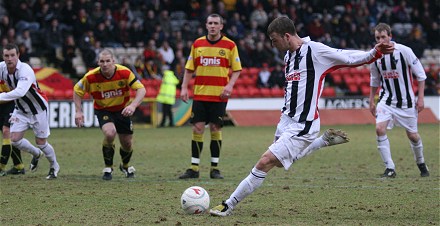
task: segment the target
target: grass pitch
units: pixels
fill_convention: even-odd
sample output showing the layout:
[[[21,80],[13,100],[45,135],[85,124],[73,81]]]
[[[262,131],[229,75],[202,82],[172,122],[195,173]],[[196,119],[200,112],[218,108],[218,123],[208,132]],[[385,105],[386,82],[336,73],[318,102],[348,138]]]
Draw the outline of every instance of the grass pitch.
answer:
[[[180,196],[186,188],[195,185],[204,187],[211,196],[211,206],[217,205],[229,196],[241,180],[246,177],[253,166],[271,142],[275,127],[224,127],[220,166],[225,180],[209,180],[209,134],[205,133],[205,144],[201,162],[201,178],[194,180],[180,180],[176,178],[190,165],[190,147],[191,127],[152,129],[136,129],[132,163],[137,170],[135,179],[129,181],[115,168],[112,182],[101,180],[103,164],[101,149],[102,135],[98,129],[54,129],[49,140],[56,150],[61,169],[58,179],[51,181],[45,179],[48,169],[48,161],[42,158],[38,172],[17,176],[0,177],[0,225],[439,225],[440,190],[439,185],[439,125],[420,125],[419,130],[423,140],[426,161],[432,175],[427,178],[421,178],[403,128],[396,128],[389,132],[393,158],[396,164],[397,179],[381,179],[380,175],[384,170],[376,145],[373,125],[337,127],[347,131],[351,139],[350,143],[322,149],[295,163],[289,171],[275,169],[270,172],[262,187],[237,206],[232,216],[224,218],[212,217],[207,214],[197,216],[184,214],[180,207]],[[29,165],[31,156],[23,152],[24,164]],[[115,165],[119,165],[120,159],[118,151],[115,158]],[[33,142],[32,132],[28,131],[27,137]],[[322,127],[322,132],[329,127]]]

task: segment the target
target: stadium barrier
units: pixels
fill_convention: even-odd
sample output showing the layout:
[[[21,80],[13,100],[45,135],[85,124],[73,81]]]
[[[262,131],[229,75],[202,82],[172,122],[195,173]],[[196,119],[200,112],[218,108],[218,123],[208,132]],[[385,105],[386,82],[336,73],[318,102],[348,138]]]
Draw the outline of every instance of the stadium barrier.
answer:
[[[239,99],[230,99],[227,106],[228,119],[232,125],[239,126],[274,126],[279,122],[280,110],[283,105],[283,98],[251,98]],[[322,125],[359,124],[374,124],[374,119],[368,110],[369,104],[368,97],[347,97],[345,98],[321,98],[319,107]],[[71,128],[76,127],[74,122],[75,112],[75,108],[74,103],[70,100],[51,100],[49,103],[49,123],[51,128]],[[161,118],[161,106],[155,102],[155,98],[144,98],[143,102],[138,108],[133,116],[133,121],[137,127],[156,127]],[[436,96],[434,97],[425,97],[425,110],[420,113],[419,120],[422,123],[439,123],[439,107],[440,97]],[[192,102],[185,103],[178,99],[173,107],[175,126],[181,126],[187,124],[191,113],[191,106]],[[84,127],[98,127],[98,121],[94,115],[93,106],[93,101],[89,100],[83,100],[83,108],[85,120]]]

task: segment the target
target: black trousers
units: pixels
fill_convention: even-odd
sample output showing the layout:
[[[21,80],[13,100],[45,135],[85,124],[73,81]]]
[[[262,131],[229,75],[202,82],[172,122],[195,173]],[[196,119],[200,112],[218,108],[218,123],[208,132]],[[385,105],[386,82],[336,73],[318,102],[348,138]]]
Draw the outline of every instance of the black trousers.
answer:
[[[165,126],[166,119],[168,118],[169,120],[169,126],[174,126],[173,117],[172,109],[172,105],[163,103],[162,106],[162,114],[163,112],[162,120],[160,124],[161,127]]]

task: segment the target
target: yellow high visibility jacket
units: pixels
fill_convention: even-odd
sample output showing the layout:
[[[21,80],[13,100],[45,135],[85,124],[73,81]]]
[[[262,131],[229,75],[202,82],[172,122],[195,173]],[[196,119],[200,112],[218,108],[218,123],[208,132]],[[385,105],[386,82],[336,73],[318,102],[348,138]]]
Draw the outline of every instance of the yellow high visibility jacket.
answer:
[[[166,70],[165,72],[164,70],[164,74],[160,88],[159,93],[156,99],[157,101],[158,102],[171,105],[175,104],[176,92],[176,85],[179,84],[179,80],[177,78],[174,74],[174,72],[170,70]]]

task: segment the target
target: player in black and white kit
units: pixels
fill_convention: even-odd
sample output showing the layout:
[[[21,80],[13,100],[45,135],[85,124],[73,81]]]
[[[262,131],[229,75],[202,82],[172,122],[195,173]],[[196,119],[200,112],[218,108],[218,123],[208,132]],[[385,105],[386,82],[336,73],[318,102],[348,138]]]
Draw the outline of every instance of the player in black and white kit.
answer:
[[[375,40],[379,43],[389,43],[394,45],[394,52],[390,54],[385,55],[380,59],[370,65],[371,77],[370,84],[371,88],[369,100],[370,100],[370,111],[376,118],[376,124],[377,146],[382,159],[386,168],[383,177],[389,177],[393,178],[396,176],[395,169],[395,165],[391,157],[390,144],[386,134],[387,128],[391,129],[394,124],[404,127],[412,149],[416,163],[423,177],[429,176],[429,172],[424,160],[422,139],[419,134],[417,125],[418,113],[424,109],[424,91],[426,75],[423,66],[410,48],[406,46],[391,41],[392,36],[390,26],[381,22],[375,28]],[[412,87],[413,74],[416,78],[418,83],[418,97],[416,100]],[[377,107],[374,101],[374,97],[379,87],[381,87]]]
[[[278,17],[271,22],[267,32],[274,46],[281,51],[287,51],[284,59],[286,68],[285,73],[287,84],[284,97],[285,101],[280,120],[275,133],[275,141],[261,157],[248,176],[240,183],[236,189],[226,201],[210,210],[211,215],[220,216],[229,216],[236,205],[262,184],[269,170],[275,167],[283,167],[287,170],[293,162],[308,154],[303,152],[310,152],[318,148],[344,142],[343,138],[336,133],[332,133],[329,140],[325,132],[323,136],[319,137],[320,121],[317,105],[323,88],[325,75],[336,69],[349,66],[353,67],[373,62],[381,57],[383,53],[390,53],[394,48],[388,44],[377,44],[374,49],[367,52],[352,50],[338,50],[317,42],[311,41],[309,37],[299,38],[293,21],[286,17]]]
[[[45,94],[39,89],[35,74],[31,67],[27,64],[20,61],[18,47],[14,44],[6,44],[3,48],[2,52],[4,61],[0,63],[0,80],[5,81],[11,91],[0,93],[0,102],[15,101],[15,108],[10,119],[11,124],[10,131],[12,145],[21,150],[26,151],[34,156],[31,162],[30,170],[34,172],[37,168],[39,159],[44,154],[49,161],[50,165],[50,169],[46,179],[56,179],[60,168],[56,158],[54,148],[46,141],[50,134],[48,119],[48,103]],[[38,148],[31,144],[24,136],[25,133],[28,128],[32,128],[35,136],[35,140]]]

